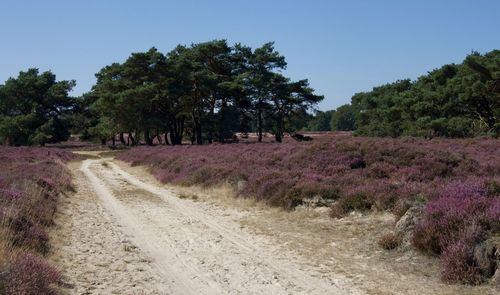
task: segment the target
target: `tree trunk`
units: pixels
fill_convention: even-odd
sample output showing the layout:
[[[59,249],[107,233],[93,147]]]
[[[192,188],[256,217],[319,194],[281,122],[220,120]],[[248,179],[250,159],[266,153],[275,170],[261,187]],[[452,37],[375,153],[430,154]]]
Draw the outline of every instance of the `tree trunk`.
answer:
[[[159,132],[159,130],[157,127],[156,132],[156,133],[154,137],[153,136],[153,140],[155,138],[157,138],[159,144],[161,145],[162,143],[162,139]]]
[[[282,116],[278,116],[276,124],[277,124],[276,129],[275,138],[277,142],[281,143],[282,141],[284,131],[283,130],[283,118]]]
[[[174,119],[170,122],[169,127],[170,131],[169,133],[170,141],[172,145],[176,145],[176,129],[177,119]]]
[[[115,147],[116,143],[115,139],[115,135],[113,135],[112,140],[112,147]]]
[[[262,142],[263,134],[263,123],[262,112],[259,107],[258,112],[258,142]]]
[[[275,135],[275,139],[277,143],[278,142],[281,143],[282,141],[283,136],[282,134],[277,132]]]
[[[214,131],[216,127],[215,110],[215,100],[212,96],[212,103],[210,109],[210,120],[209,124],[210,128],[208,134],[208,143],[211,144],[212,144],[214,135]]]
[[[106,139],[102,139],[101,137],[101,145],[104,146],[106,145]]]
[[[195,125],[195,128],[196,142],[198,145],[202,145],[203,143],[202,135],[202,131],[201,124],[197,122]]]
[[[153,145],[152,138],[151,140],[150,135],[149,128],[145,128],[144,131],[144,138],[146,145],[151,146]]]
[[[227,105],[226,101],[224,101],[221,106],[220,111],[219,109],[220,119],[219,130],[219,141],[220,143],[224,143],[225,141],[225,137],[224,139],[225,133],[225,117],[226,115],[225,110],[227,106]]]
[[[171,123],[169,129],[170,129],[170,133],[169,135],[171,144],[174,145],[178,145],[182,144],[183,133],[184,127],[184,118],[182,117],[180,118],[174,119]]]
[[[175,136],[174,132],[170,132],[170,140],[172,144],[173,145],[177,145],[176,137]]]
[[[196,144],[195,143],[195,134],[194,130],[193,130],[190,136],[190,140],[192,145]]]
[[[130,144],[135,145],[136,145],[137,142],[136,141],[131,132],[129,132],[128,135],[128,137],[132,143]]]
[[[200,119],[201,121],[201,113],[200,116],[196,117],[195,112],[193,112],[192,115],[194,125],[193,129],[194,141],[196,141],[196,144],[201,145],[203,144],[202,133],[202,129]]]
[[[180,146],[182,143],[183,134],[184,130],[184,123],[185,119],[184,118],[180,118],[178,124],[179,125],[178,136],[177,141]]]
[[[122,132],[120,132],[119,137],[120,142],[124,145],[128,145],[125,140],[124,137],[124,133]]]

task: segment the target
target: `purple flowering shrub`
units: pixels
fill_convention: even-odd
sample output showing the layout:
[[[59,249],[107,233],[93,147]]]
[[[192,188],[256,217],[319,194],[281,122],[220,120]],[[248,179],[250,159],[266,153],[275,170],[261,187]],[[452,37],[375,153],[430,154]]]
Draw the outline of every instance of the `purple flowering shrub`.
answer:
[[[413,243],[418,249],[431,254],[440,255],[442,267],[442,279],[452,282],[477,283],[481,281],[481,271],[473,255],[476,245],[492,234],[500,233],[500,193],[488,189],[488,184],[481,179],[476,178],[468,180],[449,182],[440,192],[440,196],[428,202],[425,208],[423,219],[414,229]]]
[[[5,288],[6,294],[18,295],[57,294],[56,290],[52,286],[60,280],[60,274],[55,268],[46,262],[44,258],[30,253],[26,253],[18,255],[11,264],[7,278]]]
[[[43,291],[37,294],[52,294],[48,286],[55,281],[58,275],[56,271],[46,263],[40,255],[47,253],[49,246],[49,238],[45,228],[53,223],[53,218],[56,208],[58,196],[63,192],[71,189],[71,177],[63,163],[76,157],[71,153],[54,149],[40,148],[16,148],[0,147],[0,232],[5,243],[0,243],[0,252],[4,254],[4,259],[0,265],[0,274],[8,274],[0,277],[0,293],[4,292],[8,294],[35,294],[29,292]]]
[[[474,175],[485,178],[500,174],[500,154],[497,140],[487,138],[458,140],[444,139],[429,140],[410,138],[397,139],[377,138],[364,138],[345,136],[330,136],[309,142],[287,141],[283,144],[269,143],[255,144],[255,143],[195,146],[173,146],[139,147],[122,152],[117,158],[135,165],[147,165],[159,180],[166,183],[209,186],[225,183],[245,183],[239,186],[239,196],[253,197],[283,207],[300,204],[300,197],[318,195],[330,199],[338,199],[360,193],[367,195],[367,201],[380,210],[392,209],[397,200],[401,198],[413,199],[422,193],[428,199],[435,198],[435,189],[448,181]]]
[[[137,165],[147,165],[159,181],[172,184],[210,186],[226,183],[234,184],[238,196],[249,197],[289,209],[302,203],[302,199],[317,196],[334,201],[331,212],[332,217],[341,217],[352,211],[381,210],[391,210],[399,219],[413,204],[427,202],[422,220],[415,230],[414,245],[423,252],[442,256],[443,278],[450,281],[461,281],[474,282],[475,278],[473,264],[468,263],[466,258],[472,244],[479,243],[493,233],[499,231],[500,209],[500,144],[497,139],[487,138],[458,139],[386,138],[367,138],[342,135],[331,135],[308,142],[299,142],[288,140],[281,144],[267,143],[216,144],[203,146],[170,146],[140,147],[124,151],[118,155],[118,159]],[[473,225],[479,231],[474,239],[465,237],[466,227],[469,232]],[[449,268],[464,269],[451,276]],[[465,279],[453,279],[460,277],[461,272]],[[458,264],[472,267],[460,268]],[[456,261],[457,265],[453,266],[451,261]]]

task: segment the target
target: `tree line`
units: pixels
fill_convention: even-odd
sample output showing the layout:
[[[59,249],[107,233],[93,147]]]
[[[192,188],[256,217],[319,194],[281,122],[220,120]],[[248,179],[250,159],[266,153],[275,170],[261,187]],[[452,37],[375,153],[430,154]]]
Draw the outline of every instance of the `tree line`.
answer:
[[[500,50],[494,50],[483,55],[474,52],[467,56],[461,64],[447,64],[420,77],[415,81],[406,79],[376,87],[371,91],[354,94],[350,104],[342,106],[334,111],[320,112],[314,117],[310,118],[308,129],[315,130],[353,130],[356,135],[377,136],[418,136],[431,138],[436,136],[451,137],[469,137],[483,135],[500,136]]]
[[[146,52],[134,53],[123,63],[115,63],[105,67],[96,74],[97,82],[90,93],[86,94],[84,99],[90,101],[87,113],[95,115],[94,121],[98,123],[88,129],[89,135],[104,139],[120,133],[120,140],[125,143],[123,134],[141,134],[146,144],[152,144],[153,139],[169,144],[180,144],[185,137],[197,144],[231,141],[235,133],[255,131],[258,135],[258,141],[262,141],[264,132],[269,131],[273,133],[276,141],[281,142],[284,134],[289,129],[288,122],[290,117],[297,113],[306,112],[324,98],[316,95],[307,80],[292,81],[280,72],[286,68],[286,59],[274,49],[273,43],[267,43],[253,50],[249,47],[238,44],[230,46],[222,39],[188,46],[178,46],[166,55],[153,48]],[[132,143],[136,143],[138,139],[131,136]]]
[[[0,143],[11,145],[41,145],[67,140],[71,134],[78,134],[84,139],[99,140],[105,143],[118,137],[123,144],[151,144],[155,141],[173,145],[188,141],[194,144],[232,141],[236,132],[256,132],[259,142],[268,131],[273,134],[276,141],[281,142],[285,133],[301,130],[327,131],[331,130],[352,131],[357,135],[374,136],[426,136],[467,137],[481,135],[500,135],[500,50],[494,50],[483,55],[473,51],[461,64],[447,64],[413,81],[406,79],[376,87],[371,91],[354,94],[350,103],[331,111],[311,113],[324,96],[315,94],[307,79],[294,81],[282,74],[287,65],[285,57],[275,50],[273,42],[254,49],[238,43],[230,47],[224,39],[187,46],[179,46],[164,55],[154,47],[146,52],[133,53],[123,62],[105,66],[96,75],[97,81],[90,91],[79,97],[73,97],[69,94],[75,85],[75,81],[58,81],[51,71],[40,73],[36,68],[20,72],[18,77],[9,79],[0,86]]]
[[[154,47],[146,52],[133,53],[122,63],[116,63],[103,67],[96,75],[97,81],[90,92],[76,98],[67,95],[74,85],[74,81],[55,81],[55,75],[49,72],[39,74],[35,68],[22,73],[16,78],[12,78],[0,87],[0,140],[7,144],[43,144],[64,140],[72,133],[80,133],[84,139],[114,140],[117,134],[123,144],[138,144],[141,140],[147,144],[152,144],[154,140],[168,144],[181,144],[185,139],[197,144],[232,141],[235,132],[256,132],[261,142],[265,132],[271,132],[280,143],[285,133],[295,128],[290,118],[310,111],[324,97],[315,94],[307,79],[294,81],[282,74],[287,65],[285,57],[275,50],[272,42],[255,49],[239,44],[231,46],[223,39],[187,46],[179,46],[164,55]]]

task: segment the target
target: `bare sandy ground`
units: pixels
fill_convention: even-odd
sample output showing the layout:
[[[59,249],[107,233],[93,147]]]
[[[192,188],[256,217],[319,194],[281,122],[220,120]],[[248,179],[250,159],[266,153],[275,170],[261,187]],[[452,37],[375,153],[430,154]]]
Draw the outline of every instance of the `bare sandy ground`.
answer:
[[[66,288],[60,291],[64,294],[161,294],[166,293],[167,282],[162,278],[152,266],[148,257],[137,248],[130,240],[130,236],[124,231],[110,212],[106,210],[96,195],[89,181],[79,169],[81,163],[70,164],[73,173],[76,190],[75,194],[64,197],[57,213],[55,230],[50,234],[54,253],[52,258],[62,269]],[[142,292],[147,289],[147,293]]]
[[[57,227],[53,234],[54,261],[61,266],[67,286],[63,291],[70,294],[495,294],[496,290],[488,286],[477,287],[451,286],[439,282],[435,260],[410,253],[386,252],[377,248],[376,239],[391,228],[393,218],[388,214],[353,215],[341,220],[332,220],[323,213],[312,211],[284,212],[242,200],[214,196],[227,194],[222,191],[202,191],[195,188],[185,189],[161,185],[139,168],[133,168],[109,158],[94,158],[71,164],[77,189],[76,194],[65,198],[56,219]]]

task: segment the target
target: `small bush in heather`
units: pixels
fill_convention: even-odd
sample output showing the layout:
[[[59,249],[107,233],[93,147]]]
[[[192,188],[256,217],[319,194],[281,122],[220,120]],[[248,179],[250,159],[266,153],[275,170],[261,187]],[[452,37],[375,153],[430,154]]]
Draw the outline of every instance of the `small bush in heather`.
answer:
[[[339,189],[334,186],[316,182],[299,182],[291,188],[287,193],[287,197],[292,198],[299,199],[316,197],[317,196],[329,200],[333,200],[338,198],[340,194]]]
[[[380,179],[381,178],[389,178],[397,169],[395,166],[385,162],[377,162],[369,166],[369,172],[372,177]]]
[[[361,169],[366,167],[366,163],[362,156],[355,156],[351,161],[349,165],[351,169]]]
[[[336,218],[340,218],[353,211],[366,211],[371,209],[372,205],[364,194],[360,193],[357,193],[349,195],[339,199],[339,201],[334,204],[331,209],[330,216]]]
[[[487,182],[487,192],[488,196],[492,196],[492,197],[500,195],[500,180],[492,180]]]
[[[8,273],[5,284],[6,294],[19,295],[55,294],[57,293],[53,287],[60,279],[60,274],[54,267],[49,264],[42,258],[33,254],[20,254],[11,264]]]
[[[399,237],[393,233],[389,233],[381,237],[379,241],[378,242],[379,246],[383,248],[383,249],[390,250],[397,248],[401,243],[401,241]]]
[[[396,221],[400,220],[405,214],[411,206],[409,201],[408,201],[404,199],[398,199],[392,210],[392,212],[395,216],[396,217]]]

